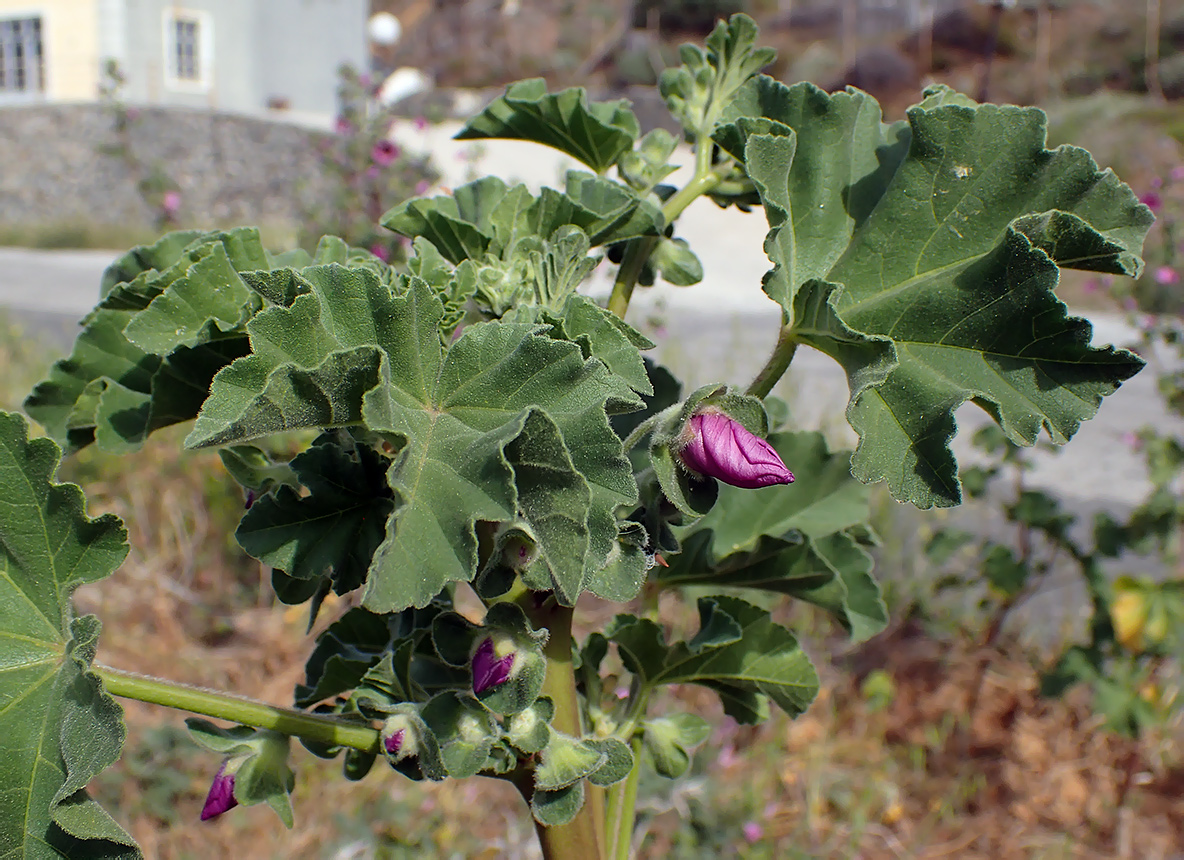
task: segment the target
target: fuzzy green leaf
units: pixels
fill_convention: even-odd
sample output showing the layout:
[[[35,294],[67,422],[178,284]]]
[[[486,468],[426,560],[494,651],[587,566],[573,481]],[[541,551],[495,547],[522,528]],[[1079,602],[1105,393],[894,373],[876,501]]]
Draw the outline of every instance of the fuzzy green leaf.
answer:
[[[773,433],[768,440],[795,475],[795,484],[748,490],[721,485],[717,504],[690,529],[680,530],[682,553],[668,557],[668,567],[656,569],[657,580],[660,584],[753,588],[786,594],[814,604],[833,614],[858,642],[882,630],[888,617],[871,573],[872,558],[848,532],[868,520],[870,489],[850,476],[848,451],[829,452],[821,433]]]
[[[852,385],[848,419],[861,438],[852,466],[860,480],[887,480],[893,496],[924,506],[956,504],[962,496],[949,443],[955,431],[953,411],[968,399],[986,408],[1015,444],[1032,445],[1041,429],[1062,444],[1142,362],[1127,351],[1090,347],[1091,326],[1070,316],[1054,294],[1060,266],[1128,274],[1138,273],[1141,245],[1152,215],[1112,173],[1100,171],[1084,149],[1045,150],[1045,118],[1038,109],[973,105],[932,90],[926,102],[909,110],[909,131],[883,126],[865,98],[853,93],[825,96],[807,85],[786,88],[766,80],[748,84],[746,110],[764,118],[744,139],[745,165],[761,193],[772,228],[765,246],[776,267],[765,279],[766,289],[796,326],[795,311],[804,303],[819,312],[802,321],[804,340],[831,354],[842,352]],[[845,130],[846,174],[800,161],[822,141]],[[743,137],[746,124],[738,117],[733,132]],[[884,352],[891,345],[895,368]],[[830,344],[827,328],[839,336]]]
[[[623,153],[631,149],[640,132],[638,122],[625,99],[609,102],[588,102],[586,91],[578,86],[549,95],[542,77],[515,82],[507,91],[467,124],[456,136],[459,141],[498,138],[531,141],[555,148],[572,156],[600,173],[612,166]]]
[[[99,677],[92,669],[100,626],[95,616],[75,617],[69,595],[77,586],[105,578],[117,568],[127,554],[126,531],[113,514],[90,520],[85,513],[85,499],[77,486],[52,483],[61,452],[50,439],[29,440],[23,417],[0,411],[0,494],[4,511],[0,519],[0,786],[0,856],[33,858],[141,857],[131,837],[85,792],[90,779],[118,758],[126,734],[120,706],[103,690]]]
[[[818,691],[818,676],[790,632],[772,621],[767,611],[734,597],[716,596],[699,599],[700,631],[689,641],[667,645],[661,628],[655,622],[626,615],[617,616],[605,634],[616,644],[626,667],[647,688],[663,684],[694,683],[713,688],[721,697],[726,713],[743,723],[757,722],[767,715],[766,697],[794,717],[804,711]]]
[[[356,444],[346,435],[343,444],[327,436],[294,458],[289,465],[306,492],[285,484],[257,500],[243,517],[234,537],[250,555],[295,579],[312,580],[328,577],[338,595],[362,586],[373,555],[385,535],[385,522],[394,505],[384,476],[390,462],[365,444]]]

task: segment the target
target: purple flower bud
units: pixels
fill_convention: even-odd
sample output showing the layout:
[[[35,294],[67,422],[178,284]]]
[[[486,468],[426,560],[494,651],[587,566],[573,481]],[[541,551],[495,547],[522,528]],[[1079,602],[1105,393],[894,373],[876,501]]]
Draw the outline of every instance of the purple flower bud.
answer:
[[[390,140],[383,139],[375,143],[371,151],[371,157],[373,162],[380,167],[386,167],[393,163],[399,157],[400,152],[397,146]]]
[[[751,433],[738,422],[721,412],[707,411],[692,416],[684,430],[682,447],[679,454],[685,466],[692,471],[738,487],[752,489],[778,484],[792,483],[794,478],[777,453],[768,442]]]
[[[405,735],[405,729],[399,729],[383,739],[384,748],[387,753],[391,755],[397,755],[402,747]]]
[[[479,645],[472,659],[473,691],[475,695],[480,695],[484,692],[505,682],[509,678],[516,654],[512,651],[504,656],[498,656],[493,639],[487,637]]]
[[[233,794],[235,779],[234,772],[237,768],[237,763],[231,766],[231,759],[226,759],[222,763],[213,781],[200,815],[200,819],[204,821],[225,813],[239,804]]]

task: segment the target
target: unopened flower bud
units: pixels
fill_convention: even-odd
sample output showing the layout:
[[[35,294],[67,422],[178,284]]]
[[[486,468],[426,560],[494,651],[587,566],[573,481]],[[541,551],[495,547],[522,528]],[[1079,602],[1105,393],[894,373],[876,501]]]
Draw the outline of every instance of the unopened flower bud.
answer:
[[[487,637],[480,642],[472,659],[473,693],[478,696],[489,689],[501,685],[510,677],[515,661],[515,652],[511,641],[507,639],[502,649],[497,648],[492,637]],[[507,653],[498,653],[504,649]]]
[[[794,478],[777,453],[767,441],[753,434],[737,421],[719,411],[706,411],[693,415],[688,421],[681,440],[682,444],[679,454],[684,465],[693,472],[714,478],[730,485],[751,489],[780,484],[792,483]]]
[[[383,749],[388,756],[395,762],[418,755],[419,747],[415,729],[406,715],[396,714],[385,720],[380,733]]]
[[[242,760],[224,759],[213,781],[200,815],[202,821],[208,820],[224,813],[237,806],[238,802],[234,796],[235,773],[240,765]]]

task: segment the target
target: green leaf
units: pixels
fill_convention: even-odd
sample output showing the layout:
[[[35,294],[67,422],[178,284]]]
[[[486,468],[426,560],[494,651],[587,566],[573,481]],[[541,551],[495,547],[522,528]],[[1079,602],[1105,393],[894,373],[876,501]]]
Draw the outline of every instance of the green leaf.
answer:
[[[643,745],[652,758],[656,771],[660,776],[670,779],[680,778],[689,769],[692,750],[708,738],[711,732],[711,724],[697,714],[681,713],[647,719],[643,726]]]
[[[649,261],[664,280],[676,286],[685,287],[699,283],[703,277],[702,264],[684,239],[663,237],[659,240]]]
[[[258,494],[267,493],[281,486],[299,487],[300,482],[289,461],[275,462],[268,453],[255,446],[241,445],[219,449],[219,455],[226,470],[241,486]]]
[[[546,93],[546,83],[541,77],[516,82],[508,87],[505,94],[494,101],[454,137],[459,140],[474,140],[494,138],[525,140],[540,143],[567,153],[600,173],[604,173],[625,152],[631,149],[634,141],[640,134],[639,125],[626,99],[609,102],[588,102],[584,87],[572,87],[553,94]]]
[[[265,801],[276,813],[290,830],[294,825],[290,796],[295,784],[295,776],[288,763],[290,748],[290,737],[277,732],[240,725],[225,729],[199,718],[187,718],[186,724],[195,740],[207,748],[222,754],[235,765],[233,791],[234,798],[246,807]]]
[[[418,353],[432,372],[387,380],[365,397],[364,419],[371,428],[408,441],[387,477],[398,497],[396,513],[388,525],[387,538],[376,555],[364,601],[374,612],[424,604],[447,582],[471,580],[476,568],[475,522],[527,521],[536,537],[550,512],[542,503],[553,493],[567,493],[563,509],[570,524],[585,492],[590,492],[587,520],[588,550],[579,569],[570,550],[553,543],[546,556],[552,579],[565,601],[581,590],[585,572],[603,567],[617,540],[616,507],[636,500],[636,488],[619,440],[609,427],[605,411],[640,406],[631,392],[596,359],[584,359],[576,345],[544,338],[534,327],[508,323],[487,323],[470,326],[444,357],[424,347]],[[517,477],[511,456],[526,466],[532,449],[549,457]],[[522,442],[507,453],[507,445],[522,436]],[[557,528],[564,523],[555,518],[547,526]]]
[[[117,285],[134,281],[143,274],[163,271],[176,262],[184,250],[194,242],[209,234],[199,230],[171,231],[151,246],[139,246],[127,252],[106,268],[102,276],[99,294],[100,298],[108,296]]]
[[[234,536],[248,554],[296,579],[313,580],[328,576],[335,592],[342,595],[363,585],[373,555],[385,536],[385,523],[394,505],[385,477],[390,461],[365,444],[357,444],[343,433],[338,442],[327,436],[298,455],[288,464],[305,492],[289,485],[282,485],[257,500],[245,514]]]
[[[124,331],[126,338],[150,354],[166,355],[180,346],[192,347],[240,328],[261,305],[259,299],[238,274],[236,264],[251,269],[267,267],[267,259],[256,230],[241,229],[221,236],[189,251],[187,255],[192,261],[181,276],[174,279],[149,304],[129,321]],[[227,249],[228,244],[233,248],[235,260]]]
[[[654,128],[638,141],[636,149],[622,153],[617,164],[620,175],[631,187],[640,192],[646,192],[652,189],[666,177],[677,170],[677,166],[670,164],[669,160],[677,148],[678,139],[664,128]]]
[[[534,776],[536,790],[555,790],[567,787],[595,773],[608,762],[608,754],[591,744],[552,730],[549,743],[542,751]]]
[[[741,722],[752,723],[767,717],[766,697],[794,717],[804,711],[818,691],[818,680],[813,668],[790,631],[772,621],[768,612],[735,597],[717,596],[699,598],[700,632],[690,641],[667,645],[661,628],[653,621],[620,614],[610,625],[605,636],[616,644],[626,668],[648,689],[662,684],[695,683],[709,687],[720,694],[726,713]]]
[[[583,806],[585,793],[583,780],[557,790],[535,790],[532,794],[530,804],[533,817],[540,824],[547,827],[559,826],[571,822]]]
[[[550,240],[558,229],[572,225],[584,232],[593,247],[643,235],[657,235],[665,226],[660,209],[653,202],[614,181],[578,171],[568,171],[565,182],[565,193],[544,187],[537,198],[522,184],[507,186],[499,177],[485,177],[458,188],[451,196],[411,199],[387,212],[382,219],[383,226],[410,238],[424,237],[449,261],[457,265],[466,259],[487,264],[497,260],[508,266],[518,256],[527,265],[530,253],[539,251],[538,240]]]
[[[385,654],[392,650],[395,638],[390,616],[375,615],[360,607],[354,607],[334,622],[317,637],[316,645],[306,664],[306,680],[296,687],[295,702],[298,707],[307,707],[355,688],[369,670],[378,664]]]
[[[25,403],[25,408],[55,438],[76,450],[96,440],[106,451],[125,452],[138,448],[150,432],[194,417],[204,401],[213,375],[247,350],[246,338],[225,333],[242,325],[259,300],[249,294],[237,273],[245,268],[268,265],[256,231],[244,228],[227,232],[170,234],[152,247],[136,249],[108,270],[109,278],[132,276],[131,282],[112,282],[101,303],[85,320],[70,358],[55,364],[46,380],[38,384]],[[130,328],[143,342],[138,345],[130,340],[124,329]]]
[[[848,451],[830,452],[821,433],[773,433],[767,439],[796,476],[795,484],[749,490],[721,485],[717,504],[693,528],[679,531],[684,551],[667,559],[669,566],[656,571],[657,582],[666,585],[694,585],[755,588],[786,594],[817,605],[834,615],[857,642],[870,637],[884,628],[888,617],[872,574],[872,559],[851,533],[869,519],[870,489],[850,476]]]
[[[120,706],[103,690],[99,676],[91,668],[101,624],[94,616],[75,618],[69,595],[79,585],[100,580],[113,572],[127,555],[126,533],[119,519],[109,514],[94,520],[86,517],[84,496],[77,486],[52,483],[61,452],[50,439],[29,440],[23,417],[0,411],[0,486],[5,510],[0,519],[0,767],[0,828],[5,856],[35,858],[141,857],[133,841],[85,791],[92,778],[118,758],[126,734]]]
[[[626,778],[634,766],[634,759],[630,746],[615,738],[584,738],[584,743],[604,754],[605,762],[586,778],[595,786],[606,787],[614,784]]]
[[[498,729],[491,714],[475,701],[452,692],[445,692],[433,698],[420,711],[423,720],[438,742],[442,762],[449,776],[457,779],[475,775],[482,770],[498,735]]]
[[[725,112],[725,124],[717,128],[714,137],[741,158],[763,201],[770,228],[764,248],[776,266],[764,279],[764,291],[791,315],[796,290],[809,280],[824,277],[846,250],[853,234],[871,212],[907,151],[909,134],[906,123],[883,124],[879,104],[869,95],[853,89],[829,95],[808,82],[789,87],[762,75],[745,83]]]
[[[706,40],[706,50],[690,44],[680,46],[681,66],[664,70],[659,80],[659,88],[672,114],[682,124],[691,140],[709,136],[724,110],[744,83],[775,58],[775,51],[768,48],[754,48],[758,29],[753,19],[743,14],[735,14],[726,22],[720,21]]]
[[[867,481],[886,479],[894,496],[924,507],[956,504],[962,496],[949,443],[955,431],[953,411],[968,399],[986,408],[1015,444],[1032,445],[1043,427],[1055,442],[1064,443],[1118,385],[1142,366],[1141,360],[1124,350],[1091,348],[1089,324],[1070,317],[1054,294],[1060,266],[1136,274],[1150,213],[1112,173],[1100,171],[1086,152],[1073,147],[1045,150],[1045,115],[1034,109],[967,104],[932,91],[928,102],[909,111],[909,131],[883,127],[867,98],[851,93],[826,97],[803,84],[791,89],[761,80],[747,86],[747,111],[764,117],[764,125],[738,118],[729,134],[743,139],[746,167],[762,196],[772,229],[765,245],[776,267],[766,278],[766,291],[780,303],[796,329],[803,304],[816,311],[803,320],[802,339],[843,362],[852,387],[847,419],[862,438],[852,463],[856,476]],[[845,127],[850,134],[845,177],[798,160]],[[820,223],[798,228],[815,210]]]
[[[564,335],[577,343],[586,338],[587,348],[584,353],[598,358],[613,372],[626,381],[632,389],[644,397],[654,393],[643,359],[639,351],[653,348],[655,344],[618,317],[584,296],[571,295],[563,308],[562,326]]]

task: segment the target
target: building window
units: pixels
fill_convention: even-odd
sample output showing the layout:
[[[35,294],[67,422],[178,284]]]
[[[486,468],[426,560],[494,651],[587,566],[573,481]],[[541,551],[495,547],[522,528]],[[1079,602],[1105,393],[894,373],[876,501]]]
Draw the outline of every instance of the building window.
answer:
[[[200,81],[199,22],[191,18],[176,18],[173,22],[173,62],[174,76],[180,81]]]
[[[42,23],[39,17],[0,20],[0,95],[38,94],[44,92],[44,65],[42,35]]]
[[[212,63],[213,21],[206,12],[168,8],[164,12],[164,65],[166,86],[177,91],[204,92],[209,90],[212,82]]]

